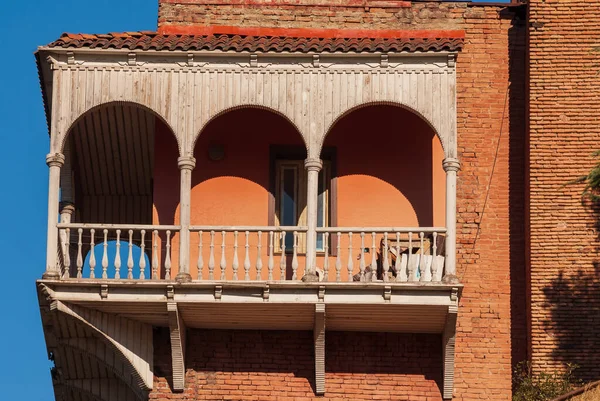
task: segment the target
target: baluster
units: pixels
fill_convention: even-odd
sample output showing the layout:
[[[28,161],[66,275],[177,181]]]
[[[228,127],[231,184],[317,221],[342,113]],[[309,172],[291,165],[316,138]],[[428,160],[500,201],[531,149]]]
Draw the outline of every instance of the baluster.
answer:
[[[348,235],[349,239],[348,256],[348,263],[347,267],[348,273],[348,280],[349,282],[353,282],[353,257],[352,252],[353,254],[352,237],[352,232],[349,232]]]
[[[63,245],[64,253],[63,257],[64,259],[64,266],[65,270],[64,274],[64,278],[70,278],[70,267],[71,263],[70,256],[70,229],[68,228],[66,229],[65,230],[65,241]]]
[[[116,230],[116,246],[115,244],[116,249],[115,260],[114,259],[115,274],[114,278],[116,279],[120,279],[121,258],[120,253],[121,244],[120,242],[121,230]]]
[[[383,255],[382,262],[383,272],[382,277],[384,282],[388,282],[389,280],[388,275],[389,269],[389,265],[388,244],[388,234],[386,231],[384,234],[384,238]]]
[[[376,233],[372,231],[372,236],[371,257],[371,263],[370,267],[372,272],[371,281],[373,282],[377,281],[377,271],[376,250]]]
[[[211,240],[210,243],[210,249],[208,266],[209,272],[209,280],[214,280],[214,271],[215,265],[214,250],[214,246],[215,232],[211,230],[210,235]]]
[[[436,281],[437,277],[438,266],[437,265],[437,232],[433,232],[432,238],[433,244],[432,242],[431,255],[431,281]]]
[[[203,232],[199,230],[198,235],[198,241],[199,239],[198,248],[198,259],[197,263],[198,279],[202,280],[203,278],[203,269],[204,265],[203,256],[203,242],[202,244],[203,236]]]
[[[419,265],[420,281],[426,281],[427,278],[425,272],[426,266],[424,250],[424,233],[420,231],[419,235],[420,239],[420,252]]]
[[[127,260],[128,273],[127,278],[129,279],[133,279],[133,255],[132,251],[133,245],[133,230],[129,230],[128,232],[129,236],[128,249],[128,262]]]
[[[238,279],[237,275],[239,266],[238,255],[238,232],[234,230],[234,254],[232,266],[233,270],[233,281],[238,280]]]
[[[171,258],[171,231],[167,229],[166,233],[165,260],[164,264],[165,268],[165,280],[170,280],[171,278],[171,269],[172,265]],[[144,232],[143,230],[142,233]]]
[[[325,255],[324,253],[323,272],[323,281],[328,281],[329,267],[329,233],[327,232],[325,233],[324,234],[324,247]]]
[[[225,273],[227,264],[226,259],[225,251],[226,243],[226,232],[222,230],[222,238],[221,251],[220,270],[221,268],[220,280],[223,281],[226,279]]]
[[[335,268],[336,270],[336,282],[340,282],[341,280],[341,271],[342,267],[341,256],[341,234],[339,231],[337,234],[337,245],[336,249],[337,251]]]
[[[297,280],[298,258],[297,259],[298,238],[298,232],[294,230],[293,235],[293,248],[292,269],[292,280]]]
[[[396,243],[397,241],[396,250],[396,260],[395,265],[397,276],[396,275],[396,280],[402,282],[406,282],[407,280],[406,269],[402,266],[402,262],[400,242],[400,232],[396,232]]]
[[[140,272],[139,276],[140,280],[146,279],[145,274],[146,263],[145,258],[145,237],[146,231],[141,229],[140,257],[139,262]],[[170,245],[167,238],[167,256],[169,256],[169,247]]]
[[[78,231],[78,239],[77,258],[76,262],[77,268],[77,278],[82,278],[83,263],[82,246],[83,245],[82,240],[83,229],[79,228]]]
[[[365,244],[364,237],[365,239],[365,234],[366,233],[362,232],[360,233],[361,239],[360,262],[359,263],[360,276],[360,280],[361,282],[365,281],[365,272],[366,268],[365,257],[365,251],[364,253]]]
[[[416,278],[416,272],[414,260],[412,240],[413,234],[412,232],[409,232],[409,252],[407,260],[408,280],[409,281],[417,281]]]
[[[281,242],[281,248],[280,269],[280,280],[286,280],[286,272],[287,268],[286,263],[286,254],[285,256],[286,248],[285,241],[286,233],[284,230],[281,234],[280,238]]]
[[[263,266],[262,257],[262,233],[260,230],[258,233],[257,258],[256,267],[257,274],[256,279],[258,281],[262,279],[262,270]],[[271,251],[272,253],[272,248]]]
[[[152,268],[152,279],[154,280],[158,279],[158,270],[159,266],[158,255],[158,231],[154,230],[152,234],[152,264],[151,262]]]
[[[103,233],[103,254],[101,263],[102,269],[102,273],[101,277],[104,279],[108,278],[107,270],[108,266],[108,243],[107,239],[108,235],[108,230],[104,228]]]
[[[95,229],[91,229],[90,232],[91,237],[90,244],[90,257],[89,261],[90,269],[90,279],[94,279],[95,277],[96,258],[95,257],[95,244],[94,239],[95,233]]]
[[[250,270],[251,266],[249,254],[249,231],[245,231],[245,252],[244,265],[244,269],[245,273],[244,278],[245,282],[250,280]]]
[[[268,253],[269,251],[268,260],[268,280],[271,281],[273,280],[273,274],[275,262],[274,261],[274,232],[270,230],[269,234],[269,238]]]

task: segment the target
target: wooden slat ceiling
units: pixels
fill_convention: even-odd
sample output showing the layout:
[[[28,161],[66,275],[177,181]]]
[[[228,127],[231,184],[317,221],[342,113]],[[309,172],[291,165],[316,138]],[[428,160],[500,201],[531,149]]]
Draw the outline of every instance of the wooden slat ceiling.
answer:
[[[78,121],[69,135],[76,174],[77,192],[84,196],[152,196],[152,184],[154,159],[155,115],[134,105],[120,104],[109,104],[90,112]]]

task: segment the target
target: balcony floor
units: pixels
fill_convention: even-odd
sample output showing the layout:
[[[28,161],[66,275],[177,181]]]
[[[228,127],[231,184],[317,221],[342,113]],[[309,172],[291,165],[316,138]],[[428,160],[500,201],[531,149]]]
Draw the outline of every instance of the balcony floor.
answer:
[[[325,305],[328,330],[351,331],[442,333],[452,297],[462,286],[454,284],[424,283],[325,283],[281,282],[235,282],[207,281],[186,283],[150,281],[82,280],[72,279],[59,281],[41,280],[37,282],[48,287],[56,300],[124,317],[155,326],[168,326],[167,300],[169,291],[178,306],[182,318],[189,328],[224,329],[282,330],[312,330],[315,320],[315,305],[321,303]]]

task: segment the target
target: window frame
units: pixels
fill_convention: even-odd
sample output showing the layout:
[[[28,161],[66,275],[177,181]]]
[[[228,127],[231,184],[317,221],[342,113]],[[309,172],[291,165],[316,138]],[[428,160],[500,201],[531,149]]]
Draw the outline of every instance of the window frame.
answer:
[[[306,210],[306,176],[304,164],[306,157],[306,151],[303,146],[283,145],[270,145],[269,180],[268,221],[268,226],[274,226],[278,225],[277,213],[279,209],[278,200],[276,195],[282,186],[278,181],[278,169],[280,165],[287,163],[290,165],[298,165],[303,173],[298,175],[298,180],[300,201],[297,206],[297,221],[301,221],[301,214],[298,210]],[[329,185],[327,193],[327,203],[326,208],[329,212],[328,221],[326,226],[333,227],[337,227],[337,171],[336,148],[327,147],[322,150],[322,159],[324,163],[328,165],[329,181]],[[330,235],[329,242],[329,254],[336,257],[336,247],[337,240],[334,235]],[[298,252],[301,256],[305,254],[305,245],[302,236],[301,237]],[[276,244],[274,252],[281,253],[280,246]],[[324,249],[316,252],[318,254],[324,254]],[[327,183],[327,177],[324,178]]]

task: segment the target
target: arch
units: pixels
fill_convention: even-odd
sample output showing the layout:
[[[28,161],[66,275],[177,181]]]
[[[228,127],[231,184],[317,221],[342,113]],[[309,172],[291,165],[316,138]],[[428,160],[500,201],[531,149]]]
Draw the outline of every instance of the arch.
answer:
[[[438,130],[427,117],[417,110],[403,103],[395,101],[374,101],[363,103],[353,106],[338,114],[328,126],[318,143],[316,150],[318,151],[316,154],[317,158],[321,154],[324,144],[328,136],[337,123],[355,111],[363,108],[377,106],[393,106],[407,111],[421,118],[432,130],[440,141],[443,150],[446,157],[450,157],[448,147],[444,139],[440,134]]]
[[[182,152],[182,147],[181,142],[172,125],[162,114],[148,106],[135,101],[123,100],[112,100],[103,102],[90,107],[81,113],[69,123],[67,124],[68,128],[61,135],[58,146],[54,151],[58,153],[63,153],[66,142],[74,128],[80,122],[90,114],[105,107],[113,105],[124,106],[132,106],[137,107],[157,117],[169,130],[177,143],[180,155]]]
[[[302,139],[308,154],[309,148],[307,139],[302,131],[293,119],[286,114],[274,108],[265,105],[253,103],[249,103],[247,104],[241,104],[225,108],[211,115],[202,125],[195,135],[188,150],[192,155],[193,153],[198,139],[209,125],[215,120],[224,115],[230,112],[245,109],[255,109],[267,111],[275,114],[285,119],[290,124],[293,126]]]

